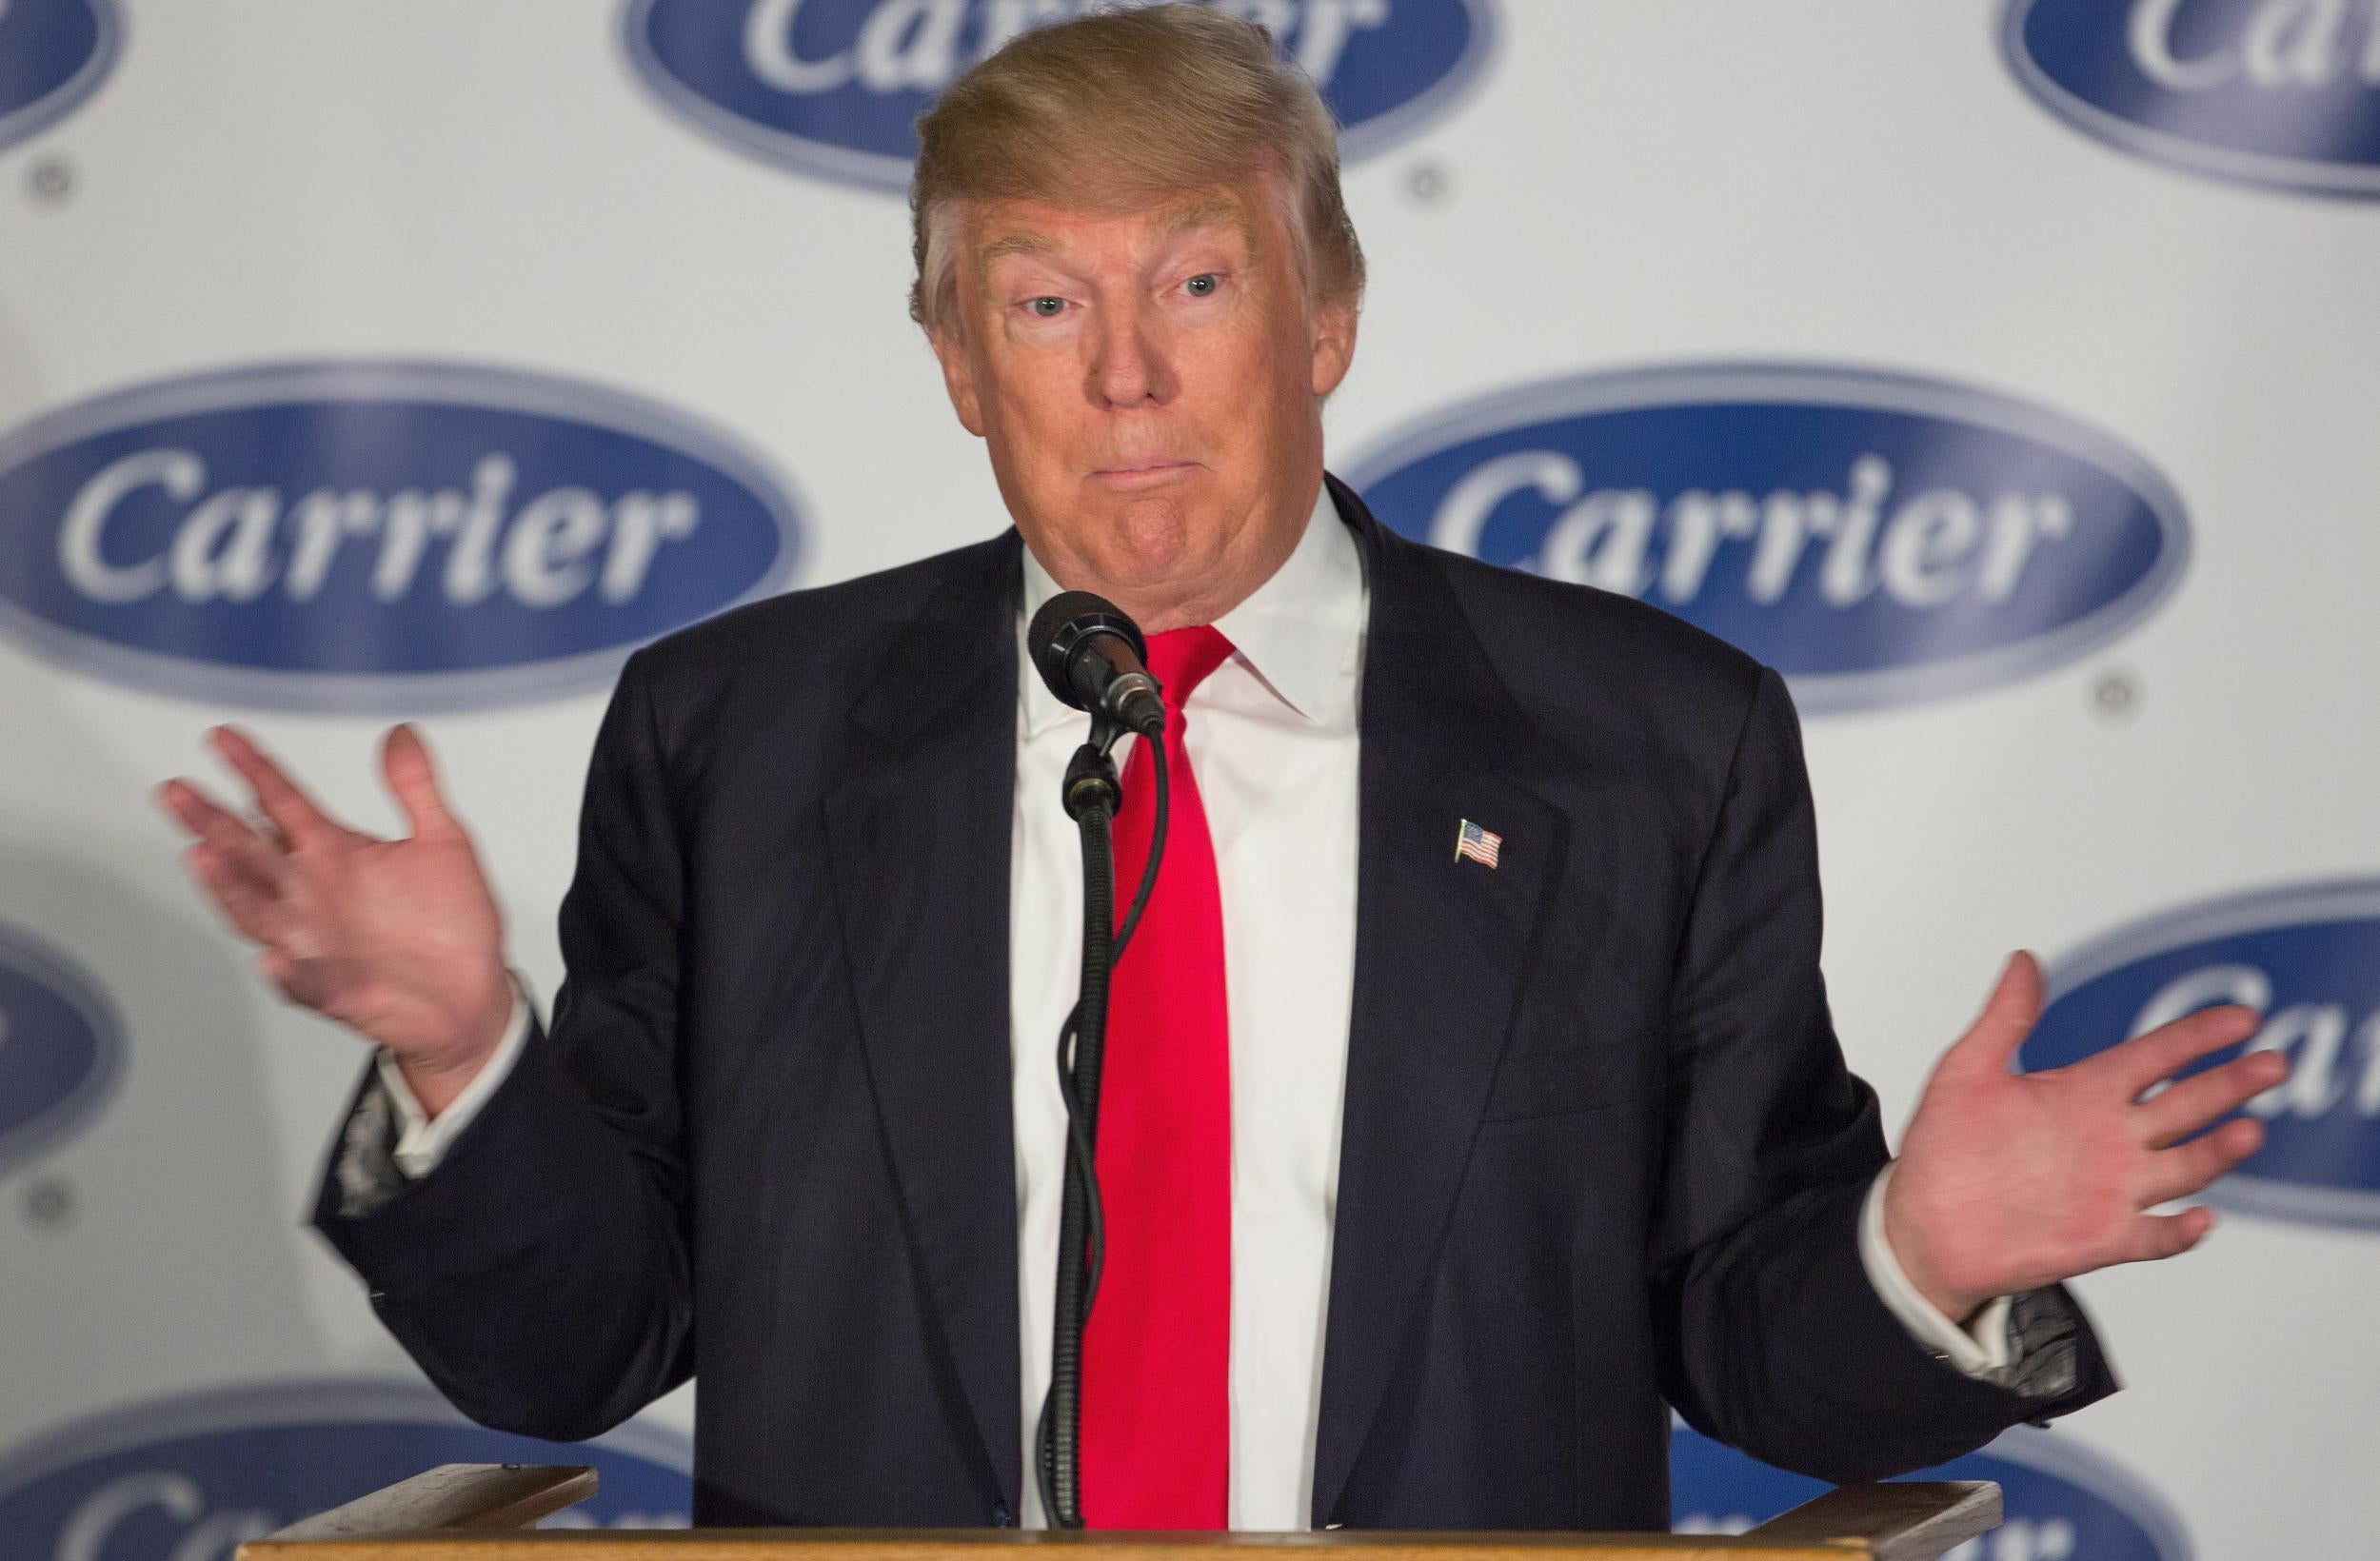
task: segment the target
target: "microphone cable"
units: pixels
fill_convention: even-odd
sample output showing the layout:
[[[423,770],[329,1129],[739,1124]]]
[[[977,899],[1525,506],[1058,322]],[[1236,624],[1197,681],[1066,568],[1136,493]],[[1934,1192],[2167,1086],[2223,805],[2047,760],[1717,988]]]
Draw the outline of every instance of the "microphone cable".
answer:
[[[1144,738],[1154,763],[1155,803],[1149,854],[1124,919],[1104,954],[1090,947],[1096,929],[1111,924],[1114,897],[1111,816],[1082,832],[1085,872],[1085,949],[1081,996],[1061,1025],[1057,1049],[1059,1085],[1066,1115],[1068,1139],[1061,1212],[1060,1262],[1053,1296],[1054,1339],[1050,1380],[1036,1427],[1036,1471],[1045,1519],[1051,1528],[1082,1529],[1080,1482],[1081,1343],[1103,1267],[1104,1219],[1096,1175],[1096,1108],[1103,1059],[1108,978],[1128,946],[1153,894],[1169,827],[1170,778],[1164,741]],[[1086,1257],[1073,1274],[1064,1259],[1078,1232]],[[1087,1006],[1101,1017],[1091,1036],[1082,1037],[1081,1019]]]

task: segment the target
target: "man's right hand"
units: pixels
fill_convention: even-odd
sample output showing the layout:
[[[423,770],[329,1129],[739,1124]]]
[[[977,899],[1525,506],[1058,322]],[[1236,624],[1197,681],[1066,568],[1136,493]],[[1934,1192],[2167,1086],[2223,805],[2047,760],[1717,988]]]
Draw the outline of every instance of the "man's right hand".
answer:
[[[514,997],[504,963],[502,921],[470,841],[440,793],[429,754],[415,730],[402,724],[385,735],[383,773],[412,831],[409,839],[384,840],[337,824],[242,734],[227,725],[209,733],[216,751],[250,786],[262,817],[253,824],[220,805],[188,780],[168,780],[157,792],[160,804],[196,839],[185,856],[193,877],[232,927],[260,945],[256,967],[287,998],[351,1027],[390,1053],[421,1105],[433,1116],[458,1097],[505,1038]]]

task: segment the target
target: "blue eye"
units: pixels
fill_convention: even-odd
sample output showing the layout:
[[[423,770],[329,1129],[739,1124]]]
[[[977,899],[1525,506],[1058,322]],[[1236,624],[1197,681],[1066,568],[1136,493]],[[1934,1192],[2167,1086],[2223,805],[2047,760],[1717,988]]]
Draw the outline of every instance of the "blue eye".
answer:
[[[1220,277],[1213,273],[1203,273],[1188,279],[1184,286],[1195,297],[1209,297],[1220,287]]]
[[[1064,310],[1064,301],[1055,297],[1043,296],[1028,300],[1028,307],[1039,317],[1046,319],[1055,318]]]

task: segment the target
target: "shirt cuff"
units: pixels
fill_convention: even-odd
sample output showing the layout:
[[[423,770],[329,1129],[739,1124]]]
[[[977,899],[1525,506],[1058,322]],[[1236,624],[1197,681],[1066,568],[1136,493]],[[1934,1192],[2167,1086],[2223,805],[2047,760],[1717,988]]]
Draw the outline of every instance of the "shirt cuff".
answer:
[[[1885,1235],[1883,1211],[1884,1195],[1894,1166],[1888,1163],[1877,1175],[1864,1202],[1859,1228],[1860,1255],[1868,1277],[1886,1307],[1922,1347],[1968,1376],[1980,1378],[2005,1372],[2011,1363],[2008,1328],[2012,1297],[1994,1298],[1982,1309],[1970,1329],[1962,1329],[1923,1295],[1903,1271]]]
[[[379,1053],[376,1065],[382,1089],[397,1115],[398,1135],[391,1156],[396,1166],[407,1179],[418,1180],[435,1169],[456,1137],[460,1136],[511,1072],[526,1040],[531,1010],[518,978],[512,978],[513,1004],[506,1034],[491,1056],[461,1094],[433,1118],[426,1113],[407,1083],[393,1057],[384,1049]]]

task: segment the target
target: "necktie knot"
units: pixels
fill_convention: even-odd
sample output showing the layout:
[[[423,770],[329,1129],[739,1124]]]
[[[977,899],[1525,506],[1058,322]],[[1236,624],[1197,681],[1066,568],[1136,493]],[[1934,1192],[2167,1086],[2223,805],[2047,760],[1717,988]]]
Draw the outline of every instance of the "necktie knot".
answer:
[[[1148,669],[1162,686],[1169,712],[1169,726],[1178,732],[1183,723],[1182,710],[1195,689],[1231,655],[1234,648],[1226,636],[1211,625],[1200,625],[1166,631],[1148,638]]]

